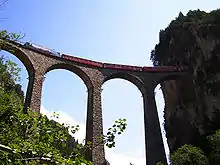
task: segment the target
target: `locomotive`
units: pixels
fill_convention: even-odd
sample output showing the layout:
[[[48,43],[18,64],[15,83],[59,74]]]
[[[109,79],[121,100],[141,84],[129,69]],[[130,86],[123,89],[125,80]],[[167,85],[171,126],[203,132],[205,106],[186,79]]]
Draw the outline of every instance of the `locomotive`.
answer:
[[[45,54],[45,53],[50,55],[60,57],[64,59],[72,61],[78,63],[96,67],[103,68],[114,69],[121,70],[147,72],[171,72],[182,71],[186,68],[185,67],[181,67],[181,68],[173,66],[165,66],[155,67],[151,67],[143,66],[145,67],[126,65],[118,64],[114,64],[98,62],[90,60],[72,56],[70,55],[62,54],[52,49],[47,48],[31,43],[27,42],[23,45],[28,48]]]
[[[26,47],[30,49],[33,49],[39,52],[43,53],[43,52],[48,54],[56,56],[61,57],[61,56],[60,52],[57,52],[53,49],[46,48],[42,46],[38,45],[28,42],[27,42],[23,45]]]

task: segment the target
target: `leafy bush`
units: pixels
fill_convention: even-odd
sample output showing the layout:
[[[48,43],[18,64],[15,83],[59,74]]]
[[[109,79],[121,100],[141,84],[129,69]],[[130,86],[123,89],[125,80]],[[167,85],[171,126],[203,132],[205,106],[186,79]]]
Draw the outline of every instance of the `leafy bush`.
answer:
[[[161,162],[157,162],[159,163],[156,163],[156,165],[165,165],[165,164]]]
[[[23,113],[23,109],[21,105],[15,101],[16,95],[0,90],[1,97],[0,100],[0,145],[10,148],[10,152],[0,149],[0,151],[5,151],[0,153],[0,161],[7,163],[9,162],[13,162],[13,164],[18,164],[29,163],[31,162],[36,163],[36,161],[42,162],[43,161],[58,163],[68,162],[68,164],[74,164],[78,165],[80,163],[90,164],[92,163],[86,160],[83,152],[84,146],[75,142],[74,138],[69,135],[69,126],[66,127],[52,120],[50,120],[45,116],[41,115],[37,115],[29,110],[28,113]]]
[[[208,161],[202,150],[196,147],[194,147],[191,145],[185,145],[175,151],[171,156],[171,159],[172,165],[208,165]]]
[[[210,164],[216,165],[214,164],[220,164],[220,130],[217,130],[216,133],[207,137],[208,140],[210,145],[211,145],[212,150],[210,156],[209,155]]]

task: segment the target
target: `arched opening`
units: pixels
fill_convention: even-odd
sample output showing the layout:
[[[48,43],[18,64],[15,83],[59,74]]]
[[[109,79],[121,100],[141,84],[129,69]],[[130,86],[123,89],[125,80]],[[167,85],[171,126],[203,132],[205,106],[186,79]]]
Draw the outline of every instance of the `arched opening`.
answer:
[[[155,89],[155,97],[157,108],[158,115],[160,123],[161,130],[164,146],[166,154],[166,156],[169,163],[169,161],[170,153],[168,143],[167,144],[166,132],[164,126],[164,109],[165,104],[164,97],[162,92],[161,87],[160,85],[157,85]]]
[[[0,49],[8,52],[8,54],[13,53],[11,54],[15,55],[10,57],[21,66],[21,77],[22,80],[26,80],[27,77],[28,81],[21,82],[23,87],[22,89],[24,92],[25,98],[24,107],[28,107],[30,106],[31,96],[33,81],[34,74],[35,74],[33,65],[32,64],[30,60],[26,54],[20,49],[13,45],[7,42],[2,42],[1,40],[0,45]],[[26,74],[22,72],[26,72],[24,70],[28,71],[26,73]],[[17,59],[15,58],[16,56],[17,58]],[[20,60],[17,60],[18,59]],[[20,62],[22,63],[19,63]]]
[[[157,85],[155,89],[155,97],[157,108],[159,118],[160,122],[161,131],[163,139],[164,146],[168,163],[169,165],[170,163],[170,148],[171,150],[173,149],[169,147],[171,146],[172,148],[172,144],[173,142],[171,137],[170,137],[166,131],[170,124],[170,117],[172,113],[176,110],[176,105],[179,100],[179,94],[181,90],[179,87],[180,83],[182,83],[183,79],[188,80],[189,80],[184,73],[180,73],[175,74],[166,76],[159,80]],[[175,127],[175,125],[172,126]]]
[[[59,113],[59,118],[54,120],[61,123],[69,124],[73,126],[79,125],[80,129],[74,136],[80,143],[84,142],[86,130],[87,96],[87,87],[92,84],[85,82],[85,75],[80,71],[76,68],[71,68],[69,65],[63,66],[60,64],[55,65],[48,69],[47,73],[45,74],[45,78],[43,84],[42,92],[41,107],[41,113],[46,115],[50,118],[53,112]],[[77,75],[73,76],[73,74],[74,73]],[[81,76],[83,78],[82,82]]]
[[[142,81],[137,77],[132,75],[132,74],[121,72],[116,72],[111,74],[105,78],[103,83],[104,83],[109,80],[117,78],[120,78],[128,81],[129,82],[133,83],[141,92],[142,93],[144,93],[144,90]]]
[[[79,68],[72,65],[67,64],[63,63],[60,63],[53,65],[49,68],[47,69],[46,73],[48,73],[50,71],[57,69],[62,69],[70,71],[74,73],[83,80],[84,83],[88,89],[92,87],[92,83],[90,79],[83,70]]]
[[[0,53],[0,56],[3,57],[3,61],[5,61],[9,60],[17,64],[16,68],[20,68],[19,74],[20,80],[18,80],[14,83],[21,85],[21,90],[23,91],[24,95],[24,103],[25,105],[25,101],[27,94],[29,80],[29,76],[31,73],[35,73],[32,71],[34,71],[33,67],[27,56],[21,52],[17,51],[12,53],[6,49],[2,49]],[[17,90],[20,90],[20,87],[18,87],[19,89]]]
[[[131,163],[136,164],[146,164],[145,149],[145,142],[144,119],[143,100],[141,92],[140,93],[141,86],[137,87],[136,85],[137,83],[142,84],[135,79],[135,78],[128,75],[117,74],[117,76],[113,75],[107,79],[105,79],[110,81],[105,82],[102,88],[103,89],[102,94],[102,102],[103,118],[104,134],[106,134],[108,129],[113,125],[114,121],[120,118],[126,118],[128,126],[125,131],[121,135],[117,135],[116,140],[116,147],[110,149],[105,146],[106,159],[112,164],[127,164]],[[137,81],[128,81],[132,79]]]

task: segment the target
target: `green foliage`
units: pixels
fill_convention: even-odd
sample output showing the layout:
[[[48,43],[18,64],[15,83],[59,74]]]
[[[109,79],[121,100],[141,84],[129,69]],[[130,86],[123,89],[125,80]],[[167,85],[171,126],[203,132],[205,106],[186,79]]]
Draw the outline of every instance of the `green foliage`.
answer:
[[[153,63],[155,66],[160,65],[177,65],[177,56],[183,54],[184,51],[187,51],[187,47],[195,45],[193,42],[191,35],[189,32],[192,27],[194,28],[201,27],[201,35],[205,37],[209,34],[211,30],[211,32],[216,34],[216,36],[220,36],[220,33],[218,32],[220,21],[220,8],[209,13],[208,13],[198,10],[191,11],[191,9],[185,16],[180,12],[177,18],[171,22],[167,28],[163,30],[161,30],[159,35],[160,39],[160,43],[156,45],[154,50],[152,50],[151,55],[151,59]],[[176,49],[169,53],[169,54],[170,55],[165,57],[165,52],[171,48],[173,48],[171,46],[174,42],[179,44],[175,44]],[[178,48],[182,51],[179,52],[175,52]],[[180,63],[185,61],[183,61],[179,60]],[[174,35],[178,33],[177,37]],[[210,25],[212,28],[210,30]],[[185,57],[181,57],[182,59]]]
[[[6,93],[3,91],[1,91],[2,96],[0,102],[1,106],[0,127],[0,144],[11,148],[12,153],[8,152],[0,152],[0,160],[3,162],[12,162],[16,164],[20,162],[36,162],[35,158],[37,158],[41,161],[45,161],[52,162],[56,162],[60,164],[64,162],[68,162],[68,164],[74,164],[78,165],[79,163],[92,164],[86,160],[85,161],[84,155],[79,152],[82,147],[82,145],[76,143],[74,139],[69,134],[70,126],[65,126],[48,119],[46,116],[40,115],[36,117],[37,115],[29,110],[28,113],[23,113],[23,109],[21,105],[14,103],[14,99],[11,94]]]
[[[0,57],[0,88],[1,88],[10,93],[10,92],[13,93],[13,92],[17,93],[20,98],[20,99],[23,103],[24,95],[24,94],[22,90],[21,89],[21,85],[16,83],[20,81],[19,73],[21,69],[16,66],[18,65],[14,63],[9,60],[4,60],[4,56]]]
[[[192,145],[185,145],[175,151],[171,156],[171,159],[172,165],[208,165],[208,161],[206,157],[202,151],[199,148],[191,146]]]
[[[156,165],[165,165],[165,164],[161,162],[157,162]]]
[[[111,127],[113,128],[109,128],[107,133],[108,134],[104,136],[104,142],[106,145],[106,146],[110,148],[115,147],[115,137],[117,134],[120,135],[125,130],[127,126],[126,119],[118,119],[120,120],[116,120],[113,126]]]
[[[185,145],[179,148],[173,153],[171,155],[171,165],[214,165],[220,164],[220,130],[218,130],[213,134],[209,135],[205,138],[209,141],[205,141],[206,144],[211,147],[211,152],[204,153],[200,148],[192,146],[193,145]],[[165,165],[161,162],[159,162],[155,165]]]
[[[0,145],[0,162],[4,162],[10,164],[10,162],[13,164],[20,164],[31,163],[35,164],[37,161],[42,162],[60,164],[65,162],[71,165],[77,165],[81,163],[93,164],[85,159],[85,154],[88,148],[89,147],[77,143],[74,139],[69,133],[70,129],[74,133],[79,130],[78,126],[74,127],[70,127],[69,125],[60,124],[52,120],[50,120],[45,116],[41,115],[37,115],[29,110],[27,113],[23,113],[23,109],[20,103],[15,101],[16,94],[8,93],[0,89],[0,95],[3,97],[0,97]],[[113,127],[109,132],[111,132],[104,138],[104,142],[110,148],[115,146],[114,138],[116,133],[121,134],[126,127],[125,119],[119,119]],[[53,117],[58,119],[58,114],[54,113]]]
[[[186,144],[179,148],[173,153],[172,153],[170,158],[171,160],[171,165],[209,165],[209,162],[207,158],[204,154],[202,150],[200,148],[192,146],[193,145],[188,145]],[[156,165],[164,165],[164,163],[158,161]],[[217,164],[212,164],[215,165]]]
[[[24,97],[24,94],[22,90],[21,91],[21,86],[20,84],[16,84],[20,82],[20,78],[19,74],[21,70],[21,68],[18,68],[17,64],[9,60],[5,60],[3,56],[1,56],[0,59],[0,87],[9,92],[13,92],[14,91],[19,95],[21,100],[23,101]],[[1,32],[0,30],[0,38],[3,39],[15,41],[17,41],[24,37],[24,35],[22,38],[20,34],[12,33],[7,32],[6,30],[2,30]],[[5,43],[0,43],[3,44]],[[1,48],[0,50],[1,52]]]
[[[0,74],[1,72],[0,78],[0,82],[4,82],[6,86],[7,85],[15,85],[16,80],[17,81],[20,81],[19,72],[20,74],[21,68],[18,68],[16,63],[13,62],[9,60],[4,60],[4,56],[0,57]]]
[[[220,164],[220,130],[217,130],[215,134],[208,136],[207,138],[212,149],[212,150],[209,157],[210,163],[211,164],[215,165],[216,164]]]
[[[127,126],[126,119],[121,119],[121,118],[119,119],[114,121],[114,123],[110,129],[109,127],[107,134],[100,137],[96,137],[99,141],[100,142],[96,145],[98,145],[102,143],[104,143],[108,148],[112,148],[115,147],[115,139],[116,135],[121,135],[125,130]],[[88,141],[85,147],[89,149],[92,149],[92,142]],[[93,146],[94,148],[98,146]]]
[[[22,39],[25,35],[22,36],[21,34],[13,33],[11,33],[6,30],[1,30],[0,33],[0,38],[6,40],[18,41],[18,40]]]

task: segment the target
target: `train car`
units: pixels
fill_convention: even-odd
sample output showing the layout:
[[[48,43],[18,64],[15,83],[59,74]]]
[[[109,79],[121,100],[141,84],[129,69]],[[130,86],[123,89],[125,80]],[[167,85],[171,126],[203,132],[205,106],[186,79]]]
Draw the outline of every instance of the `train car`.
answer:
[[[103,68],[117,69],[120,69],[122,67],[120,65],[107,63],[103,63]]]
[[[55,51],[55,50],[43,47],[32,43],[26,42],[24,45],[25,47],[33,49],[38,51],[42,53],[46,53],[50,55],[61,57],[61,54],[60,53]]]
[[[174,72],[178,71],[177,68],[178,67],[170,66],[163,66],[149,67],[144,66],[143,69],[143,71],[148,72]]]
[[[81,58],[72,56],[70,55],[62,54],[61,57],[65,59],[73,61],[79,63],[88,65],[98,67],[103,67],[103,64],[100,62],[98,62],[94,61]]]
[[[142,71],[142,67],[136,66],[128,66],[129,70],[136,71]]]
[[[123,65],[122,64],[122,68],[125,70],[138,71],[142,71],[142,67],[137,66]]]
[[[103,68],[117,69],[120,70],[135,71],[142,71],[142,67],[135,66],[125,65],[117,64],[103,63]]]

